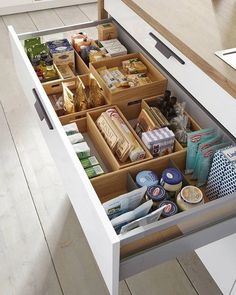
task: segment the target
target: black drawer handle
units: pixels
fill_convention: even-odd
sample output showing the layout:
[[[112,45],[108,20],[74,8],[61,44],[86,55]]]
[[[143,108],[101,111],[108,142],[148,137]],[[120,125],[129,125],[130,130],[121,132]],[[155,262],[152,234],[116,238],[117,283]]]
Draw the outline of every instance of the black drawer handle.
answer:
[[[52,124],[48,116],[48,115],[45,110],[43,105],[37,92],[35,88],[33,88],[32,91],[36,99],[36,103],[35,101],[34,106],[36,110],[41,121],[42,121],[44,118],[50,130],[53,130],[54,129]]]
[[[149,34],[156,42],[157,40],[156,46],[155,44],[155,48],[159,50],[165,57],[169,59],[172,56],[179,62],[183,65],[186,63],[176,54],[169,48],[158,38],[151,32]]]

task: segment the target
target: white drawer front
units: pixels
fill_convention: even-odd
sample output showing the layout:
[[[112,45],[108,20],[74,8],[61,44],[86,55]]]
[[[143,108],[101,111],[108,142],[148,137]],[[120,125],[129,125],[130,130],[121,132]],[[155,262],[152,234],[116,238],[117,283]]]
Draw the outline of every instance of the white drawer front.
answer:
[[[57,116],[40,82],[37,77],[25,52],[13,28],[9,27],[10,38],[15,66],[22,87],[34,111],[36,104],[41,117],[38,121],[49,148],[64,182],[64,184],[89,244],[108,288],[111,294],[117,295],[118,289],[119,263],[119,240],[89,180],[69,141]]]
[[[140,17],[131,9],[120,0],[105,0],[104,2],[105,8],[111,16],[141,44],[173,77],[190,93],[194,96],[203,107],[213,116],[236,138],[236,133],[235,124],[233,119],[236,112],[236,100],[231,96],[201,70],[196,66],[169,42],[164,38]],[[167,57],[162,54],[155,46],[157,42],[149,33],[152,33],[168,48],[185,63],[183,64],[173,56]]]

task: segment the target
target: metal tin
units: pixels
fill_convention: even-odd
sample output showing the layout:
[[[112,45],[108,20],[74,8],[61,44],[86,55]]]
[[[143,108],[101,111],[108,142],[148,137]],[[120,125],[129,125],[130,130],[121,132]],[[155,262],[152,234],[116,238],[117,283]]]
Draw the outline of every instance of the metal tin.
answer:
[[[145,170],[140,172],[136,175],[136,182],[139,187],[145,186],[149,187],[150,186],[157,185],[159,181],[157,174],[153,171],[149,170]]]
[[[165,217],[169,217],[175,215],[178,211],[178,209],[177,205],[173,202],[169,200],[165,200],[163,201],[159,204],[159,208],[160,208],[165,205],[167,205],[164,209],[162,213],[162,216]]]

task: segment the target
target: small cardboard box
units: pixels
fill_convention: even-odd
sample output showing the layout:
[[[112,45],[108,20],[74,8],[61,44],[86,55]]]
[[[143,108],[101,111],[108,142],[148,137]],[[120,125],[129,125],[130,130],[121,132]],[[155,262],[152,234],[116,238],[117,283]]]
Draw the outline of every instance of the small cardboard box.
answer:
[[[106,23],[97,26],[98,34],[98,40],[102,40],[101,41],[105,40],[114,39],[118,37],[117,29],[113,23]]]
[[[47,42],[47,43],[49,50],[53,58],[53,62],[57,65],[69,65],[72,70],[75,71],[75,61],[74,50],[67,39],[63,39],[59,40],[51,41]]]

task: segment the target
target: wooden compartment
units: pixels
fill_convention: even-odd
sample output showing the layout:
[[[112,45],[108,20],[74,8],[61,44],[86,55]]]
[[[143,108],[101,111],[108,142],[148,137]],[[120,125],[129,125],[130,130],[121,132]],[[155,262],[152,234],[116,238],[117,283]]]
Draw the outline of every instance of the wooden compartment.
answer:
[[[90,109],[83,111],[76,112],[71,114],[65,114],[65,111],[62,109],[57,109],[55,105],[56,100],[60,97],[61,97],[63,92],[62,83],[63,82],[67,83],[69,88],[73,91],[76,87],[76,78],[71,78],[73,79],[65,79],[67,80],[62,79],[50,82],[44,83],[43,82],[43,86],[54,108],[56,112],[59,117],[63,116],[65,121],[71,121],[85,116],[86,114]],[[83,75],[79,76],[86,88],[86,93],[88,93],[88,89],[90,82],[90,74],[85,74],[87,75]],[[102,106],[96,107],[91,109],[98,109],[108,104],[107,100],[104,95],[104,105]]]
[[[200,125],[197,122],[189,113],[185,111],[185,113],[188,117],[190,121],[191,129],[191,131],[196,131],[201,129]],[[158,97],[153,97],[149,98],[145,98],[144,100],[144,104],[147,103],[145,104],[149,107],[154,107],[156,106],[157,108],[157,103]]]
[[[79,75],[83,75],[91,73],[90,72],[90,71],[88,67],[83,60],[77,51],[74,48],[75,54],[75,65],[76,71]]]
[[[138,100],[134,101],[128,101],[118,104],[119,108],[128,121],[132,127],[133,128],[134,128],[137,122],[137,119],[142,109],[146,107],[146,104],[144,100]],[[173,154],[174,153],[183,149],[182,145],[175,139],[174,148]],[[148,98],[150,99],[154,99],[154,97],[152,98]]]
[[[105,95],[108,99],[110,103],[118,103],[124,100],[129,99],[141,99],[147,97],[151,97],[157,95],[163,94],[166,89],[167,83],[167,79],[153,66],[151,62],[148,61],[146,57],[140,53],[133,53],[127,55],[116,57],[111,58],[106,60],[98,61],[90,64],[90,69],[93,74],[99,82],[104,91]],[[142,86],[132,87],[124,89],[119,89],[112,91],[110,90],[98,72],[97,69],[101,67],[106,66],[108,69],[112,67],[118,67],[122,72],[122,62],[132,58],[137,58],[145,64],[148,69],[148,76],[151,80],[153,82]]]
[[[100,145],[103,154],[109,161],[109,162],[114,170],[118,170],[132,165],[136,165],[145,161],[149,160],[153,158],[151,154],[142,142],[128,122],[118,107],[113,105],[114,106],[105,107],[95,111],[91,111],[87,113],[88,121],[88,125],[90,129],[91,130],[92,130],[93,141],[97,143],[97,145]],[[146,154],[145,158],[132,162],[129,159],[125,162],[123,162],[119,161],[118,157],[114,154],[106,142],[104,138],[98,128],[96,124],[96,121],[100,115],[102,113],[108,109],[110,108],[115,108],[129,129],[145,152]]]
[[[85,142],[87,142],[87,143],[90,148],[91,152],[91,156],[95,156],[97,159],[105,174],[111,172],[112,170],[112,168],[109,162],[105,156],[104,158],[102,151],[103,147],[99,145],[95,144],[97,143],[93,141],[92,130],[89,128],[88,119],[89,118],[85,117],[72,121],[64,119],[62,125],[65,125],[74,122],[77,124],[78,128],[80,133],[82,133]],[[97,176],[96,178],[100,177],[101,176]]]

